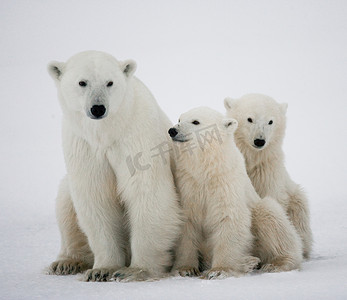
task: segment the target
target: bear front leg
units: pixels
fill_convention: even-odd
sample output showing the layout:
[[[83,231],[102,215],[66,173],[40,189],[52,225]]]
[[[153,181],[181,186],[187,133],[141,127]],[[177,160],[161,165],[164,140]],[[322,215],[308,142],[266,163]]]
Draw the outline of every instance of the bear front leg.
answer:
[[[217,224],[216,220],[211,220],[212,222],[207,225],[211,230],[210,237],[208,242],[213,252],[212,257],[212,268],[206,272],[203,277],[205,279],[221,279],[230,276],[241,276],[254,270],[260,262],[259,258],[251,256],[251,252],[253,243],[253,237],[251,231],[251,217],[246,207],[238,209],[235,205],[231,210],[227,208],[224,211],[225,215]]]
[[[124,240],[123,219],[121,208],[115,205],[102,207],[98,202],[96,207],[91,206],[88,210],[83,212],[79,211],[78,215],[81,226],[86,233],[91,248],[94,254],[94,263],[93,268],[88,270],[85,274],[84,279],[86,281],[108,281],[114,272],[120,268],[125,266],[126,254],[126,244]]]
[[[93,268],[87,271],[84,278],[85,281],[105,281],[109,279],[115,270],[125,266],[126,253],[124,214],[122,207],[119,201],[117,189],[117,181],[114,173],[110,165],[104,155],[98,155],[90,145],[84,140],[74,135],[70,131],[66,131],[65,143],[63,144],[71,196],[80,227],[87,237],[90,248],[94,255],[94,263]]]
[[[183,277],[187,276],[191,277],[200,275],[199,266],[199,262],[198,247],[201,237],[192,223],[190,219],[188,219],[183,226],[183,230],[181,234],[181,238],[178,244],[175,257],[175,262],[173,268],[174,274],[179,275]]]
[[[310,216],[308,202],[306,197],[302,190],[298,187],[295,193],[290,196],[287,211],[289,217],[294,226],[302,241],[303,249],[303,254],[304,258],[308,259],[311,253],[313,240],[312,236],[312,232],[310,226]]]
[[[56,201],[56,216],[61,236],[61,250],[56,261],[51,264],[48,270],[48,274],[55,275],[73,275],[85,271],[93,266],[93,255],[91,251],[86,237],[79,227],[74,207],[72,202],[66,176],[62,181],[60,185]]]
[[[139,175],[131,178],[127,187],[122,194],[122,198],[126,205],[127,213],[130,222],[131,250],[132,255],[130,267],[119,270],[113,276],[115,281],[135,281],[152,280],[163,276],[166,271],[167,273],[172,265],[172,257],[171,253],[174,246],[178,239],[182,223],[180,218],[177,198],[170,171],[170,176],[168,179],[168,174],[161,174],[161,178],[153,178],[149,170],[144,172],[139,172]]]

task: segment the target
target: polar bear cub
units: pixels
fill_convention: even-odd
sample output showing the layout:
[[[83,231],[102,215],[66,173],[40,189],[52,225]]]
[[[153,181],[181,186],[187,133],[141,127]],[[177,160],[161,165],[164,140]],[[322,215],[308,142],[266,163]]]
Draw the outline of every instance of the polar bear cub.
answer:
[[[274,199],[267,197],[261,200],[255,191],[247,174],[243,157],[235,143],[233,134],[239,123],[233,119],[226,119],[219,113],[211,109],[203,107],[191,110],[181,115],[179,123],[169,130],[169,134],[176,143],[177,167],[176,182],[186,219],[182,236],[178,249],[174,269],[182,276],[191,276],[199,274],[199,255],[203,257],[203,262],[208,271],[204,276],[209,279],[225,277],[229,275],[240,275],[251,271],[260,261],[260,267],[263,271],[270,272],[289,271],[300,267],[302,246],[299,238],[280,205]]]
[[[239,123],[239,127],[235,133],[235,140],[238,147],[244,155],[246,162],[247,172],[257,192],[261,197],[270,196],[277,200],[284,209],[301,238],[303,246],[303,255],[306,259],[310,256],[312,245],[312,234],[310,226],[310,218],[308,201],[300,186],[293,182],[288,174],[284,164],[284,154],[282,148],[282,143],[285,133],[287,104],[279,104],[274,100],[267,96],[259,94],[249,94],[237,99],[226,98],[224,102],[228,116],[236,119]]]
[[[246,190],[247,178],[241,155],[233,141],[233,133],[237,126],[237,121],[230,119],[223,119],[221,114],[208,108],[203,107],[191,110],[181,115],[179,123],[169,130],[169,134],[176,143],[177,165],[176,182],[186,219],[182,237],[176,255],[174,269],[184,276],[199,274],[199,251],[209,269],[205,275],[207,279],[221,278],[231,275],[240,275],[251,271],[259,264],[259,259],[252,256],[253,238],[251,231],[251,212],[247,204]]]
[[[146,86],[133,75],[136,69],[136,63],[131,60],[120,62],[110,55],[102,52],[88,51],[75,55],[66,62],[53,62],[49,64],[48,69],[57,86],[59,98],[63,113],[63,145],[67,174],[60,187],[57,199],[56,213],[61,235],[61,250],[57,260],[50,266],[50,273],[59,275],[72,274],[88,270],[85,275],[85,281],[105,281],[112,278],[118,281],[145,280],[154,276],[161,276],[172,264],[171,251],[178,239],[181,227],[180,210],[170,163],[163,163],[161,158],[151,156],[150,149],[166,141],[171,142],[166,132],[171,123],[159,107],[154,98]],[[147,163],[145,168],[141,168],[143,162]]]

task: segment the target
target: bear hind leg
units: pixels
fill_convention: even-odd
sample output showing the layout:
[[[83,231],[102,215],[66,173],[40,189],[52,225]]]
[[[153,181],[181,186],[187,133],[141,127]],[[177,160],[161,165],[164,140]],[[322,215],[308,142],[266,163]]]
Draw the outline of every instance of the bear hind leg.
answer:
[[[252,218],[252,230],[256,240],[254,250],[254,254],[260,258],[261,262],[261,268],[263,271],[272,272],[287,271],[299,268],[302,260],[302,245],[301,240],[294,227],[290,222],[281,206],[274,200],[271,198],[267,197],[260,200],[253,209]]]
[[[56,214],[61,236],[61,250],[56,261],[51,264],[48,270],[48,274],[53,275],[72,275],[83,272],[93,266],[93,255],[88,244],[87,238],[80,228],[78,224],[77,218],[70,195],[67,178],[64,178],[60,185],[56,202]]]

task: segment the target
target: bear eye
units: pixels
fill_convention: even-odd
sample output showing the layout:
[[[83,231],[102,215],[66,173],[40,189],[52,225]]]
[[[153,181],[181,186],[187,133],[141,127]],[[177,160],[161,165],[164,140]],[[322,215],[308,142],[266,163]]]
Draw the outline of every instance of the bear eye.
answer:
[[[111,87],[113,84],[113,82],[111,81],[107,83],[107,87]]]
[[[178,119],[178,123],[180,123],[180,119]]]
[[[199,121],[195,120],[192,122],[192,124],[197,125],[201,124],[200,123]]]
[[[80,81],[79,84],[81,87],[84,87],[88,84],[84,81]]]
[[[253,122],[252,118],[248,118],[247,120],[249,123],[253,123]]]
[[[273,124],[273,121],[271,119],[268,124],[271,125]]]

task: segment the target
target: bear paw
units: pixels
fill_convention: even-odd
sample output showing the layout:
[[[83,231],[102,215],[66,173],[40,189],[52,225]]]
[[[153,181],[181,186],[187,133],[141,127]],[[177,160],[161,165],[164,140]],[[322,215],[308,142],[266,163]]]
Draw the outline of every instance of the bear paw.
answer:
[[[200,276],[201,274],[198,268],[192,267],[182,267],[184,268],[179,268],[179,269],[175,271],[175,275],[185,277],[191,277]]]
[[[300,269],[300,263],[295,263],[295,261],[289,257],[281,257],[276,259],[261,266],[260,270],[264,272],[274,273],[275,272],[282,272]]]
[[[224,279],[232,275],[232,272],[228,270],[221,268],[214,268],[212,269],[207,271],[199,278],[209,280],[221,279]]]
[[[111,282],[112,281],[120,282],[141,281],[149,281],[156,280],[156,278],[151,278],[149,272],[145,270],[138,268],[126,267],[116,271],[112,276]]]
[[[50,266],[47,273],[50,275],[74,275],[78,273],[82,273],[90,267],[88,263],[82,261],[74,260],[60,260],[53,262]]]
[[[246,258],[245,259],[243,266],[243,271],[246,273],[252,272],[253,270],[257,268],[260,262],[260,259],[257,257],[250,256]]]
[[[265,264],[259,269],[263,272],[273,273],[276,272],[281,272],[282,270],[283,269],[278,266],[273,264]]]
[[[102,282],[109,281],[111,278],[116,269],[112,268],[113,269],[107,268],[94,268],[96,269],[91,269],[87,270],[84,276],[84,278],[83,280],[87,282]]]
[[[271,263],[267,264],[264,264],[260,269],[260,271],[265,272],[271,273],[282,272],[290,271],[292,270],[299,269],[299,268],[294,266],[291,264],[287,264],[279,265]]]

